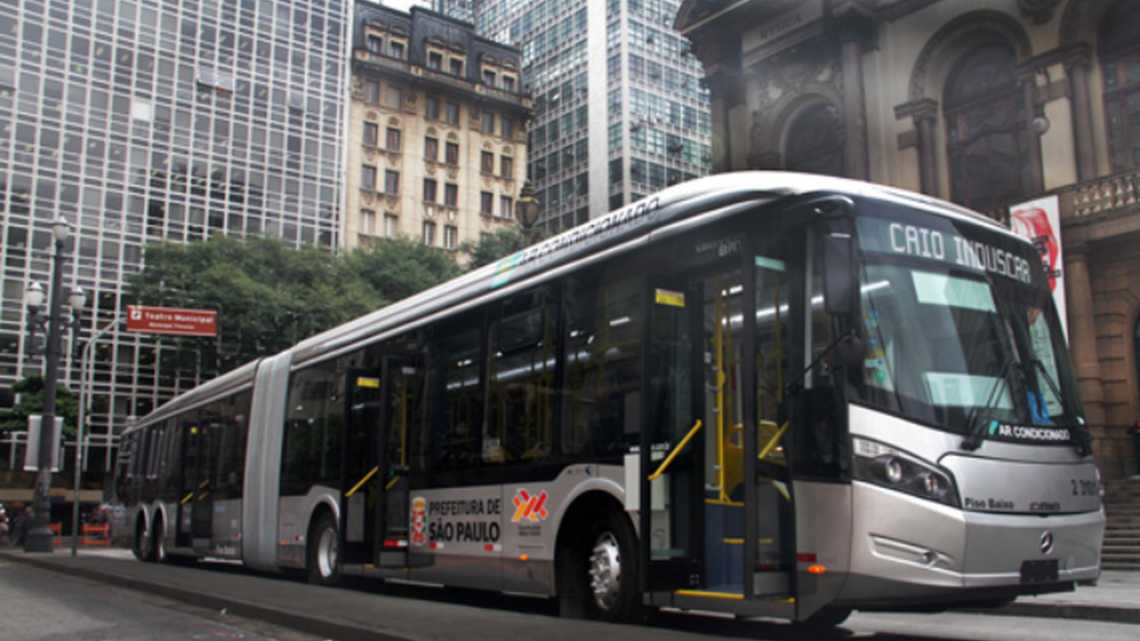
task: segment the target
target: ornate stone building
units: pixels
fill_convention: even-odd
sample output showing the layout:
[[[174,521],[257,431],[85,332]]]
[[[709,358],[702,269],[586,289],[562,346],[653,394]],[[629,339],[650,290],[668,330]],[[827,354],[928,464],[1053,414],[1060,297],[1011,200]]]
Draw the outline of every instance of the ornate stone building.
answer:
[[[403,236],[421,239],[426,244],[453,250],[465,242],[477,243],[479,235],[513,223],[513,206],[526,177],[526,130],[531,100],[521,91],[519,50],[475,37],[472,25],[415,6],[407,13],[366,2],[358,2],[353,36],[345,245],[349,250],[377,238]]]
[[[1008,221],[1009,206],[1046,196],[1057,195],[1061,221],[1069,338],[1099,462],[1108,477],[1130,472],[1136,468],[1124,428],[1140,417],[1140,220],[1136,201],[1140,187],[1140,3],[1124,0],[755,0],[743,3],[726,0],[686,0],[674,26],[691,39],[711,90],[714,170],[785,169],[848,176],[927,193]]]

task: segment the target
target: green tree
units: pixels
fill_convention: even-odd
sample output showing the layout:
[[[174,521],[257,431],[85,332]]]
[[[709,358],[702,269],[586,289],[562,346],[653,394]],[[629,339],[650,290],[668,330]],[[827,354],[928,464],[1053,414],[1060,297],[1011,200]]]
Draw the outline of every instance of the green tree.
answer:
[[[481,235],[478,243],[465,243],[460,249],[469,256],[468,270],[472,270],[495,262],[523,248],[522,235],[518,228],[511,226],[500,228],[490,233]]]
[[[380,240],[368,247],[356,250],[348,257],[351,268],[359,273],[371,286],[385,305],[401,300],[460,275],[462,271],[452,254],[405,237]]]
[[[365,279],[348,262],[326,250],[310,246],[294,249],[277,239],[264,237],[247,240],[217,235],[208,240],[183,244],[162,242],[146,246],[146,269],[129,279],[129,298],[139,304],[217,310],[219,331],[217,339],[174,339],[180,348],[178,362],[162,364],[161,371],[169,375],[173,366],[183,377],[195,369],[199,378],[208,378],[259,357],[276,353],[303,339],[376,309],[381,301]]]
[[[44,380],[42,376],[34,375],[18,380],[13,386],[13,391],[20,395],[20,401],[5,415],[0,417],[0,431],[21,431],[27,429],[27,420],[30,415],[42,415],[44,396]],[[66,435],[74,435],[76,431],[78,412],[78,402],[76,396],[63,385],[57,385],[55,414],[64,418],[63,431]]]

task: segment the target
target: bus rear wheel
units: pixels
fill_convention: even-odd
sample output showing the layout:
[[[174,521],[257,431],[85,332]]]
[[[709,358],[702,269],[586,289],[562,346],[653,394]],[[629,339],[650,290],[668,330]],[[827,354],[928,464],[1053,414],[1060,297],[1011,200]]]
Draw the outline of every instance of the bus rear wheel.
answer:
[[[641,616],[641,604],[637,586],[638,578],[636,544],[632,526],[622,514],[609,509],[603,517],[587,529],[585,534],[572,549],[565,550],[561,556],[564,579],[559,597],[561,613],[565,616],[616,622],[634,622]]]
[[[337,527],[332,515],[326,512],[317,520],[312,529],[308,540],[306,569],[309,584],[330,586],[339,584],[341,577],[339,572],[337,543],[338,537]]]
[[[146,562],[154,562],[154,552],[153,539],[147,536],[147,531],[145,522],[140,515],[139,521],[135,528],[135,536],[132,548],[134,555],[139,561]]]

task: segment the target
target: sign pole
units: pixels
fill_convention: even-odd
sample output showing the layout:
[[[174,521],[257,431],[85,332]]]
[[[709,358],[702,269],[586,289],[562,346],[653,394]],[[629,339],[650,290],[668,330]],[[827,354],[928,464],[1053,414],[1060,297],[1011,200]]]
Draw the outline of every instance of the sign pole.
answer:
[[[75,460],[73,506],[72,519],[72,540],[71,555],[76,557],[80,529],[79,520],[83,454],[84,450],[83,442],[85,437],[85,412],[87,400],[88,372],[88,364],[93,348],[99,339],[119,325],[126,317],[120,316],[93,336],[84,346],[81,361],[78,418]],[[108,457],[110,454],[110,442],[108,442]]]

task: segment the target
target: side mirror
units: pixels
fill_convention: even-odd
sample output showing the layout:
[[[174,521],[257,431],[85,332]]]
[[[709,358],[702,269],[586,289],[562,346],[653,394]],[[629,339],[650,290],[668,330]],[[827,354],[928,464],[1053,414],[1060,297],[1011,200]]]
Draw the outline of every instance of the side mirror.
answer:
[[[858,297],[856,271],[854,256],[853,238],[850,234],[840,233],[830,233],[822,239],[821,248],[823,252],[823,284],[825,311],[830,314],[854,319],[858,313]]]

